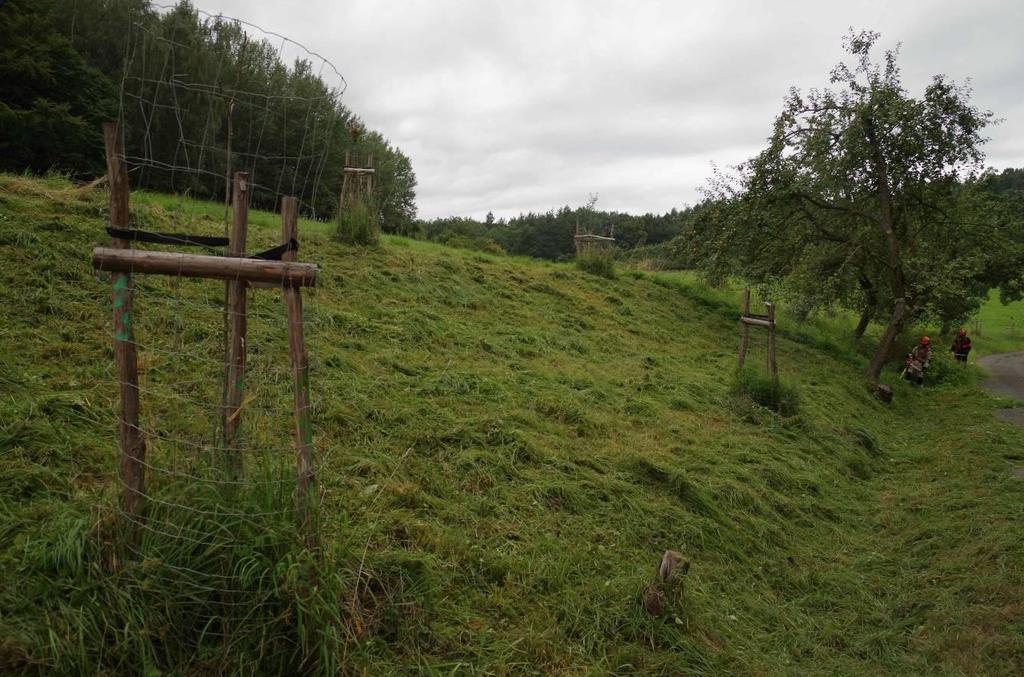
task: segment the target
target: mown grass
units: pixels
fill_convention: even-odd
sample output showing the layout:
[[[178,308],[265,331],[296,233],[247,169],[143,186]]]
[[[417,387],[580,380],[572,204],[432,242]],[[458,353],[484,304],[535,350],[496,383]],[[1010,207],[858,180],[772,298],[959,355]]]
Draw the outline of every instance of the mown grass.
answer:
[[[973,348],[972,355],[985,355],[997,353],[1024,350],[1024,301],[1018,301],[1007,304],[1000,303],[997,292],[992,292],[988,300],[982,307],[975,318],[964,327],[971,335]]]
[[[1024,434],[990,416],[999,402],[967,383],[950,382],[920,391],[896,383],[896,402],[889,408],[873,399],[862,380],[863,357],[825,324],[785,328],[779,342],[779,370],[799,395],[795,409],[783,412],[734,393],[737,298],[671,275],[626,273],[611,281],[578,271],[570,264],[544,264],[384,236],[380,248],[347,248],[330,239],[330,224],[302,221],[300,258],[323,266],[317,290],[307,294],[306,313],[318,453],[320,553],[307,553],[293,535],[286,492],[208,495],[182,481],[153,486],[200,513],[151,514],[179,531],[147,535],[125,554],[116,516],[116,388],[109,337],[109,284],[88,268],[89,249],[104,242],[105,195],[50,181],[3,175],[0,180],[0,293],[7,312],[0,369],[0,668],[25,672],[356,672],[810,674],[1019,673],[1024,666],[1024,543],[1019,535],[1024,484],[1006,470],[1021,463]],[[140,280],[139,340],[180,356],[174,360],[143,349],[143,378],[161,397],[143,398],[147,419],[178,435],[201,440],[217,412],[177,406],[172,395],[217,402],[219,369],[200,366],[219,355],[221,285]],[[289,384],[277,293],[261,289],[250,300],[251,405],[245,420],[251,444],[288,445]],[[148,227],[221,232],[223,209],[166,196],[133,195],[135,217]],[[694,562],[683,588],[660,617],[649,617],[640,600],[664,549],[678,549]],[[275,215],[252,213],[251,250],[276,244],[280,226]],[[764,348],[755,340],[748,363],[760,369]]]

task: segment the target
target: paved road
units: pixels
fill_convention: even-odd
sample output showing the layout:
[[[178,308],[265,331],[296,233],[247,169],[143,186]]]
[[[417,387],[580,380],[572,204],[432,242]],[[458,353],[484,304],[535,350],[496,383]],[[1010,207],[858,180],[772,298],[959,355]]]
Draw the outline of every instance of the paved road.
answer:
[[[1024,401],[1024,351],[1019,352],[1003,353],[982,357],[977,362],[990,373],[990,377],[982,384],[990,391],[998,395]],[[1024,408],[999,410],[998,414],[1003,418],[1016,424],[1024,426]]]

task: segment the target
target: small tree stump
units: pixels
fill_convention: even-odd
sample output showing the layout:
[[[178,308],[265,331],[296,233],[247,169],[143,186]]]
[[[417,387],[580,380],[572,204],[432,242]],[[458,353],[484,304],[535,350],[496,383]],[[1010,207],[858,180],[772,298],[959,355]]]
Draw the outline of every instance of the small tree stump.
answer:
[[[644,593],[643,600],[644,606],[647,612],[653,616],[660,616],[664,610],[665,595],[660,589],[657,583],[652,583],[646,589]]]
[[[660,616],[664,611],[666,599],[666,589],[670,587],[676,578],[687,573],[691,563],[679,553],[671,550],[666,550],[657,569],[655,579],[645,590],[643,596],[643,604],[648,613],[654,616]]]
[[[886,384],[877,384],[874,388],[875,394],[878,399],[887,404],[891,403],[893,396],[893,392],[892,387]]]

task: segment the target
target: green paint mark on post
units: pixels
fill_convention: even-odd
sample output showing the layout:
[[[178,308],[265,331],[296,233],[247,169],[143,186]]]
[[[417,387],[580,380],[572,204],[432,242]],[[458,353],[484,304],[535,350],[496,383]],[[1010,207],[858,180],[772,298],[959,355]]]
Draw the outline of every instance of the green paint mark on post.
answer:
[[[115,279],[113,287],[115,292],[115,296],[113,302],[113,307],[115,311],[121,311],[115,318],[116,325],[114,339],[117,341],[130,341],[132,337],[132,320],[131,313],[124,309],[128,306],[131,292],[129,282],[129,277],[125,274],[118,274]]]

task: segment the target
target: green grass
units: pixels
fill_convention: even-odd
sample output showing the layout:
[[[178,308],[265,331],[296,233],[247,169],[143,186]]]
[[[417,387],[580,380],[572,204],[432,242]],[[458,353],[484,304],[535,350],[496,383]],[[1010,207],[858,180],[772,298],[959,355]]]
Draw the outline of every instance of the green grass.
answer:
[[[615,279],[616,275],[614,254],[610,251],[604,251],[597,248],[593,248],[588,251],[577,254],[576,261],[576,265],[579,270],[595,275],[609,279]]]
[[[975,318],[965,326],[972,339],[972,355],[978,356],[1004,352],[1024,350],[1024,301],[1018,301],[1007,304],[1000,303],[997,292],[992,292],[988,300],[982,307]]]
[[[1024,434],[990,415],[1002,403],[973,387],[976,373],[921,391],[896,383],[896,401],[888,408],[872,398],[861,377],[864,359],[825,319],[781,328],[779,363],[783,378],[799,396],[784,413],[734,392],[738,296],[704,288],[680,275],[622,272],[612,281],[562,265],[476,253],[386,235],[378,248],[348,248],[330,239],[332,224],[302,221],[300,259],[322,264],[317,288],[305,295],[320,492],[320,554],[306,553],[290,528],[288,484],[290,387],[279,293],[258,289],[251,294],[246,442],[265,452],[246,460],[249,475],[266,481],[234,491],[212,491],[202,480],[221,478],[215,455],[155,445],[151,462],[174,463],[176,477],[151,482],[156,497],[194,509],[152,505],[151,526],[170,525],[170,534],[148,532],[127,553],[116,517],[116,380],[111,361],[109,281],[89,268],[90,247],[103,243],[104,193],[76,191],[62,181],[0,175],[0,296],[7,311],[0,338],[0,670],[45,673],[473,673],[1018,674],[1024,667],[1024,483],[1006,471],[1023,463]],[[137,282],[144,420],[177,439],[209,439],[220,390],[221,284],[150,278]],[[166,196],[133,195],[133,213],[145,227],[223,233],[223,209]],[[640,600],[665,549],[678,550],[693,562],[681,594],[669,597],[664,615],[649,617]],[[281,225],[273,214],[251,213],[250,251],[276,245]],[[765,356],[755,333],[748,364],[758,373]]]

